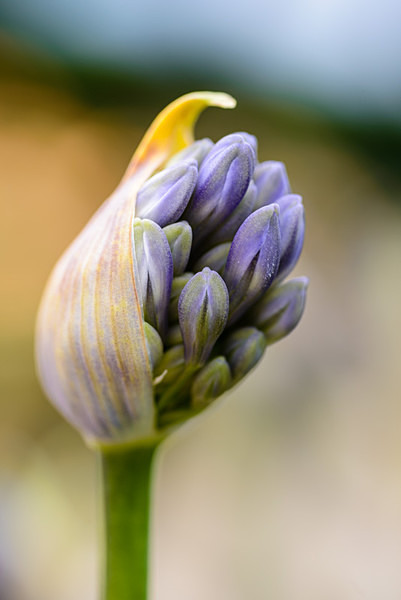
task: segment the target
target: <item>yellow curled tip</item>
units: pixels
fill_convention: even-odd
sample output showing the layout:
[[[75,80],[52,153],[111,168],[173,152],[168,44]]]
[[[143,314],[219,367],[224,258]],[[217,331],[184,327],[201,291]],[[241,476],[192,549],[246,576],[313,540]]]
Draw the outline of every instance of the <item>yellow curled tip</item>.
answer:
[[[202,91],[189,93],[175,100],[159,113],[148,129],[133,156],[124,176],[123,181],[130,177],[136,171],[146,165],[149,174],[161,166],[174,154],[194,142],[193,130],[197,119],[202,111],[209,106],[231,109],[236,107],[236,100],[228,94],[221,92]]]

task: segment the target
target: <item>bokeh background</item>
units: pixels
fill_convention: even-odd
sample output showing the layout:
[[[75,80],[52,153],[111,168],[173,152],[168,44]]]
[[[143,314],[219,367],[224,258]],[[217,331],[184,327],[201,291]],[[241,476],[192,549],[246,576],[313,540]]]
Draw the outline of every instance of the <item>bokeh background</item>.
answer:
[[[95,600],[97,596],[97,534],[96,459],[81,440],[46,401],[34,376],[33,337],[35,315],[45,280],[56,259],[119,180],[141,135],[157,112],[178,95],[196,89],[227,90],[239,99],[236,111],[209,110],[200,120],[197,135],[218,138],[234,130],[247,130],[258,135],[261,159],[284,160],[294,189],[304,196],[307,219],[306,244],[296,273],[309,275],[311,281],[305,317],[293,335],[268,350],[258,370],[202,417],[183,428],[166,443],[159,457],[154,495],[152,600],[398,600],[401,596],[401,341],[401,171],[401,8],[398,0],[383,0],[379,5],[358,0],[250,0],[239,5],[220,0],[190,3],[180,0],[139,2],[124,0],[2,0],[0,7],[0,298],[0,600]]]

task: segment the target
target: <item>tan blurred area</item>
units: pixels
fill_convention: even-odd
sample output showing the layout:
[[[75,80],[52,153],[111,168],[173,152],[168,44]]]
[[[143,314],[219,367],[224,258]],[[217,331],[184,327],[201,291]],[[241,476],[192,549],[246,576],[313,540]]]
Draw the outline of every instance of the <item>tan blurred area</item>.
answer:
[[[164,445],[158,464],[154,498],[152,587],[154,600],[397,600],[401,597],[401,405],[400,382],[401,213],[398,206],[362,157],[342,138],[307,114],[297,116],[298,122],[310,123],[310,129],[270,118],[262,108],[251,111],[239,101],[238,109],[229,113],[211,109],[201,120],[197,133],[216,139],[232,130],[247,130],[259,136],[259,158],[285,161],[294,190],[304,195],[307,223],[305,251],[295,272],[311,278],[307,307],[302,323],[291,336],[267,350],[263,363],[233,392],[227,395],[203,416],[184,427]],[[97,510],[95,457],[43,397],[34,374],[33,337],[35,314],[45,281],[59,255],[118,182],[134,148],[154,115],[162,108],[156,97],[146,108],[127,110],[93,108],[69,92],[15,79],[0,82],[1,323],[0,514],[0,600],[95,600],[97,596]]]

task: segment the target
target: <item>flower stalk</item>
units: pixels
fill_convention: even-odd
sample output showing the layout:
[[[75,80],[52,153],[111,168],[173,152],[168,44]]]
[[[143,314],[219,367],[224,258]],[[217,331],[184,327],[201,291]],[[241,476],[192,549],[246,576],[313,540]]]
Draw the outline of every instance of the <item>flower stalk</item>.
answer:
[[[148,572],[151,499],[152,469],[154,457],[159,441],[155,439],[144,444],[118,449],[101,450],[100,455],[103,495],[103,516],[104,520],[102,586],[102,600],[148,600],[149,576]]]

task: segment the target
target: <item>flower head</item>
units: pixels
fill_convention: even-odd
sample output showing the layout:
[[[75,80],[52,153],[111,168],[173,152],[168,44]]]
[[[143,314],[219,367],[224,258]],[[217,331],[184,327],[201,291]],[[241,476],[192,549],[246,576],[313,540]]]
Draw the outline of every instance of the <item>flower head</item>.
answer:
[[[36,345],[39,377],[49,398],[84,436],[98,443],[119,442],[149,437],[166,427],[195,414],[242,379],[259,361],[268,345],[290,332],[300,320],[305,301],[306,277],[281,283],[297,262],[303,245],[304,225],[302,198],[291,193],[284,165],[276,161],[258,162],[256,137],[244,132],[233,133],[214,143],[208,138],[193,142],[192,127],[199,113],[209,104],[232,109],[236,101],[224,94],[205,92],[185,95],[166,108],[154,121],[134,155],[121,184],[98,211],[57,263],[44,293],[38,317]]]

